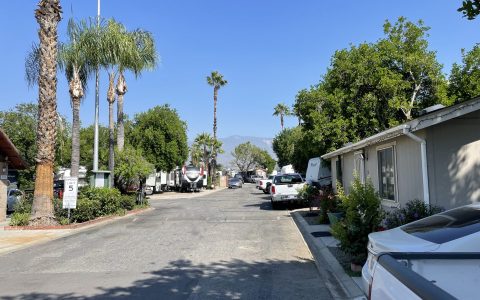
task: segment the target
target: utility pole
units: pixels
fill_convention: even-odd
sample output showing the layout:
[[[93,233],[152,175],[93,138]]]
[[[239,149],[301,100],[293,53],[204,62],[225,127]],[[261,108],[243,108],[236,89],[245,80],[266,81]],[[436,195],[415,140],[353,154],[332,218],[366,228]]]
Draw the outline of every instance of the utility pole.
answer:
[[[94,130],[94,137],[93,166],[93,170],[96,171],[98,170],[98,163],[99,141],[99,67],[97,64],[96,69],[96,74],[95,79],[96,77],[95,96],[95,107]],[[99,27],[100,17],[100,0],[97,0],[97,27]]]

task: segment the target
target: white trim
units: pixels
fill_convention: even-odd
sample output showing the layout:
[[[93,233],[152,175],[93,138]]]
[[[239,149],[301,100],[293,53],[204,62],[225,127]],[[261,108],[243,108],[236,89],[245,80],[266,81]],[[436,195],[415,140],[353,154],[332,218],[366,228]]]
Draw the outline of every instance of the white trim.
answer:
[[[382,144],[375,147],[376,151],[377,151],[389,148],[396,147],[397,142],[395,141],[390,141],[392,142]]]

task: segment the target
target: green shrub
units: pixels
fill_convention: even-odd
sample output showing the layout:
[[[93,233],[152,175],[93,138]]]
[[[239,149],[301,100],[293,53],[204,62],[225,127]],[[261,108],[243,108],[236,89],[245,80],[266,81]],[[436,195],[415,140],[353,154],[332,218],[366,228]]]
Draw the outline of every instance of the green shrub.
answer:
[[[307,206],[311,206],[312,201],[317,197],[319,197],[320,193],[320,190],[316,187],[312,185],[308,184],[304,184],[298,191],[298,197],[302,200],[303,204]]]
[[[27,226],[29,223],[30,213],[25,212],[19,213],[21,212],[14,212],[11,217],[10,224],[10,226]]]
[[[136,198],[135,194],[131,195],[122,195],[120,198],[120,207],[126,210],[132,210],[135,206],[136,202]]]
[[[70,222],[68,218],[66,217],[60,217],[58,218],[57,216],[57,219],[61,226],[62,225],[66,225],[70,224]]]
[[[385,223],[385,228],[390,229],[418,220],[432,215],[443,211],[444,209],[440,207],[426,204],[424,202],[417,199],[415,199],[406,203],[404,207],[391,211],[386,214]]]
[[[122,195],[118,189],[112,188],[98,188],[86,187],[79,190],[76,209],[71,209],[71,222],[85,222],[96,218],[102,216],[117,214],[125,214],[126,211],[135,208],[136,202],[136,198],[135,194],[129,195]],[[55,216],[60,223],[68,224],[68,213],[67,209],[63,209],[63,204],[61,199],[55,199],[54,202]]]
[[[341,250],[351,257],[353,263],[359,264],[363,264],[367,257],[368,234],[378,230],[380,223],[382,219],[381,200],[369,179],[366,184],[362,184],[356,175],[350,192],[347,196],[341,187],[338,188],[339,192],[338,195],[345,210],[345,218],[332,226],[332,233],[334,237],[338,239]]]
[[[97,199],[91,199],[83,197],[78,197],[76,209],[71,209],[71,218],[72,222],[85,222],[96,218],[102,215],[101,212],[101,202]]]
[[[15,205],[14,208],[14,212],[19,213],[26,213],[30,214],[32,209],[33,199],[33,194],[31,193],[27,194],[26,194],[22,197],[20,199]]]

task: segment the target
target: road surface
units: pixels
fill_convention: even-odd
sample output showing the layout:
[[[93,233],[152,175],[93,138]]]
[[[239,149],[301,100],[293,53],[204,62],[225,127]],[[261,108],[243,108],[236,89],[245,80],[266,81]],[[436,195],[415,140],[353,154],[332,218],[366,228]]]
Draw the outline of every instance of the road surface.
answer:
[[[155,210],[140,215],[127,217],[116,222],[89,229],[48,243],[0,256],[0,299],[56,299],[111,298],[164,299],[332,299],[316,268],[309,251],[287,210],[272,210],[268,198],[248,183],[242,189],[226,190],[194,198],[157,199],[150,201]]]

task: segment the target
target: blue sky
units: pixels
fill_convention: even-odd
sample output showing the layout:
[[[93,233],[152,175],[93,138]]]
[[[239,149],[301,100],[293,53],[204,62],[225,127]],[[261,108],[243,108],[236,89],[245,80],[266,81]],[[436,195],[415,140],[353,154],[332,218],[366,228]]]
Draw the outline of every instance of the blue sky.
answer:
[[[317,83],[328,66],[333,52],[364,41],[373,42],[383,35],[382,26],[386,18],[393,21],[400,15],[412,20],[423,19],[426,25],[431,27],[429,40],[431,49],[437,51],[438,60],[444,65],[444,71],[447,75],[453,62],[460,62],[460,48],[469,49],[479,41],[480,21],[467,21],[456,10],[462,1],[442,0],[400,0],[396,1],[374,0],[357,1],[315,0],[294,1],[274,0],[245,0],[241,1],[211,0],[176,1],[172,0],[102,0],[102,17],[116,19],[131,29],[140,27],[153,33],[161,60],[155,71],[144,73],[140,79],[127,75],[128,92],[125,97],[125,111],[130,116],[154,106],[169,103],[188,124],[188,134],[190,138],[203,131],[212,132],[213,114],[212,88],[206,84],[205,77],[213,70],[219,70],[230,83],[219,92],[218,115],[218,136],[223,137],[234,135],[273,137],[280,131],[279,119],[272,116],[274,106],[281,101],[292,105],[297,91]],[[37,98],[37,88],[28,88],[24,79],[24,59],[32,44],[38,40],[34,11],[37,1],[6,1],[2,6],[2,16],[0,20],[0,61],[3,77],[0,81],[0,110],[5,110],[23,102],[34,102]],[[64,11],[59,30],[59,40],[65,40],[66,24],[69,18],[81,19],[96,15],[96,0],[60,0]],[[94,82],[92,79],[81,109],[82,126],[93,124],[94,106]],[[59,73],[58,96],[58,111],[72,120],[67,85],[63,75]],[[101,78],[100,103],[101,123],[106,124],[108,119],[106,97],[107,77],[103,72]],[[287,117],[286,126],[294,126],[297,120]]]

